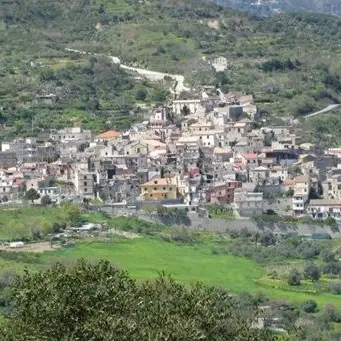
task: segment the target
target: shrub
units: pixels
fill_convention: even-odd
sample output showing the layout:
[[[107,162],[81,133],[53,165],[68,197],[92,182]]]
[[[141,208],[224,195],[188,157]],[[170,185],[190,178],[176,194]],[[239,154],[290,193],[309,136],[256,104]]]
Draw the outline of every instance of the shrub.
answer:
[[[47,206],[51,204],[52,202],[49,196],[47,195],[43,196],[41,199],[41,203],[43,206]]]
[[[322,258],[325,263],[333,262],[335,261],[335,257],[333,253],[329,250],[327,249],[323,249],[321,253]]]
[[[304,271],[304,276],[307,280],[308,279],[312,281],[318,281],[321,275],[320,271],[316,264],[312,263],[310,263],[306,265]]]
[[[176,228],[178,229],[173,229],[171,232],[171,239],[176,242],[185,243],[193,243],[197,242],[197,238],[195,234],[187,229],[183,228]]]
[[[216,255],[220,253],[220,251],[218,247],[214,246],[214,248],[213,246],[211,250],[212,254]]]
[[[331,283],[328,285],[328,289],[334,294],[339,295],[341,294],[341,283]]]
[[[259,240],[260,244],[264,246],[268,246],[276,244],[276,238],[271,232],[267,231],[265,232],[264,232],[260,235]]]
[[[299,286],[301,283],[301,276],[298,270],[294,269],[290,271],[287,281],[288,285],[293,286]]]
[[[317,303],[313,300],[309,300],[304,302],[303,302],[301,306],[301,310],[307,313],[315,313],[317,310]]]
[[[334,305],[330,304],[328,304],[327,306],[326,304],[323,314],[323,318],[328,322],[334,322],[338,323],[341,322],[341,316],[339,311]]]

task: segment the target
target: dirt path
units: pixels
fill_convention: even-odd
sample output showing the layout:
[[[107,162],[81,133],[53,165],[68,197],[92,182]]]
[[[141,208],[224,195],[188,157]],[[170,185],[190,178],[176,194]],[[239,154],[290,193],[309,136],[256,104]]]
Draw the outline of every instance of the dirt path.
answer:
[[[184,76],[180,75],[164,73],[159,72],[146,69],[137,68],[129,66],[122,64],[120,59],[118,57],[106,55],[95,53],[87,52],[69,48],[65,48],[66,51],[80,54],[84,55],[105,56],[111,59],[115,64],[119,64],[121,68],[138,73],[139,75],[144,77],[152,81],[156,81],[163,80],[165,76],[172,78],[176,83],[172,92],[178,95],[179,94],[184,91],[188,91],[191,90],[184,85],[185,80]]]
[[[59,249],[61,247],[55,246],[51,247],[51,243],[49,242],[41,242],[39,243],[27,244],[22,247],[18,248],[11,248],[8,246],[4,245],[0,245],[0,251],[17,252],[25,252],[40,253],[48,251],[55,251]]]

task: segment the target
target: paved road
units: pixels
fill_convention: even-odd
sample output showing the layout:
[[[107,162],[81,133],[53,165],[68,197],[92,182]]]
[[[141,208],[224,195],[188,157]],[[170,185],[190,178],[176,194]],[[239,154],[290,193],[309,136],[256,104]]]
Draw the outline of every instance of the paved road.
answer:
[[[306,115],[305,118],[309,118],[312,117],[325,113],[329,112],[339,107],[341,105],[339,104],[332,104],[330,105],[329,105],[325,108],[319,111]]]
[[[120,65],[120,67],[126,70],[137,72],[140,75],[149,79],[149,80],[156,81],[163,80],[165,76],[172,78],[176,83],[173,93],[178,94],[184,91],[188,91],[191,90],[183,85],[185,80],[184,76],[180,75],[164,73],[154,71],[145,69],[137,68],[129,66],[122,64],[120,59],[118,57],[110,56],[105,56],[112,59],[113,63]],[[69,48],[64,49],[69,52],[72,52],[85,55],[97,55],[99,56],[103,54],[87,52]]]

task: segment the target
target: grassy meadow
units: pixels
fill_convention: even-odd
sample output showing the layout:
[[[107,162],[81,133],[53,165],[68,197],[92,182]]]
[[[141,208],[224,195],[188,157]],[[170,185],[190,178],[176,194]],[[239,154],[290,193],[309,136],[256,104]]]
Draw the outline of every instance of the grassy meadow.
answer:
[[[72,265],[81,257],[89,261],[97,261],[101,259],[105,259],[128,271],[137,280],[153,279],[161,272],[168,274],[182,283],[191,284],[199,281],[207,285],[225,288],[233,294],[244,292],[255,294],[261,293],[274,300],[284,300],[299,304],[305,301],[314,299],[320,307],[330,303],[341,309],[341,296],[328,293],[317,293],[310,282],[303,283],[301,287],[290,287],[282,280],[273,280],[268,278],[266,274],[266,268],[249,259],[225,254],[213,254],[210,246],[205,244],[191,245],[180,245],[173,242],[164,241],[151,237],[144,237],[133,239],[119,237],[105,241],[81,241],[73,248],[67,248],[52,252],[48,252],[38,255],[32,255],[18,259],[2,259],[0,263],[1,272],[22,272],[25,267],[31,270],[43,269],[57,262]]]
[[[0,251],[0,275],[20,273],[26,268],[35,271],[47,268],[58,261],[72,266],[80,258],[95,262],[101,259],[105,259],[126,270],[137,280],[153,279],[161,272],[168,274],[182,283],[191,284],[199,281],[207,285],[225,288],[232,293],[247,292],[253,294],[261,293],[271,299],[291,301],[298,304],[308,300],[314,300],[321,306],[331,303],[341,309],[341,296],[328,291],[328,285],[332,283],[337,284],[341,281],[337,278],[332,280],[324,275],[315,283],[303,279],[300,286],[289,286],[286,281],[287,276],[291,269],[298,269],[302,274],[305,262],[303,259],[286,258],[281,260],[266,259],[262,262],[238,255],[233,251],[238,242],[227,234],[193,233],[185,229],[176,229],[132,218],[122,217],[110,218],[100,213],[92,213],[81,211],[77,205],[70,204],[59,207],[42,208],[36,207],[9,208],[0,210],[0,241],[23,240],[30,242],[46,240],[46,235],[63,226],[70,226],[75,219],[79,222],[100,222],[108,229],[116,230],[108,239],[90,238],[77,241],[75,246],[42,253],[8,252]],[[331,249],[335,254],[339,254],[341,244],[339,240],[320,242],[323,246]],[[129,238],[125,238],[118,232],[125,231]],[[275,272],[279,275],[273,279],[269,274]],[[313,261],[322,264],[320,258],[316,257]],[[272,251],[271,247],[265,251]]]

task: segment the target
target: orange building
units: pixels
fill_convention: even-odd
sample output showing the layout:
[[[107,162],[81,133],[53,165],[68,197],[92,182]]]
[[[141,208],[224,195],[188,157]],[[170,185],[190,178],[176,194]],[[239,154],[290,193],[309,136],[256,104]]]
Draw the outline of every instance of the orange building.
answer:
[[[141,191],[140,198],[143,200],[155,200],[174,199],[178,199],[178,193],[177,186],[172,182],[170,178],[155,178],[141,185]]]

